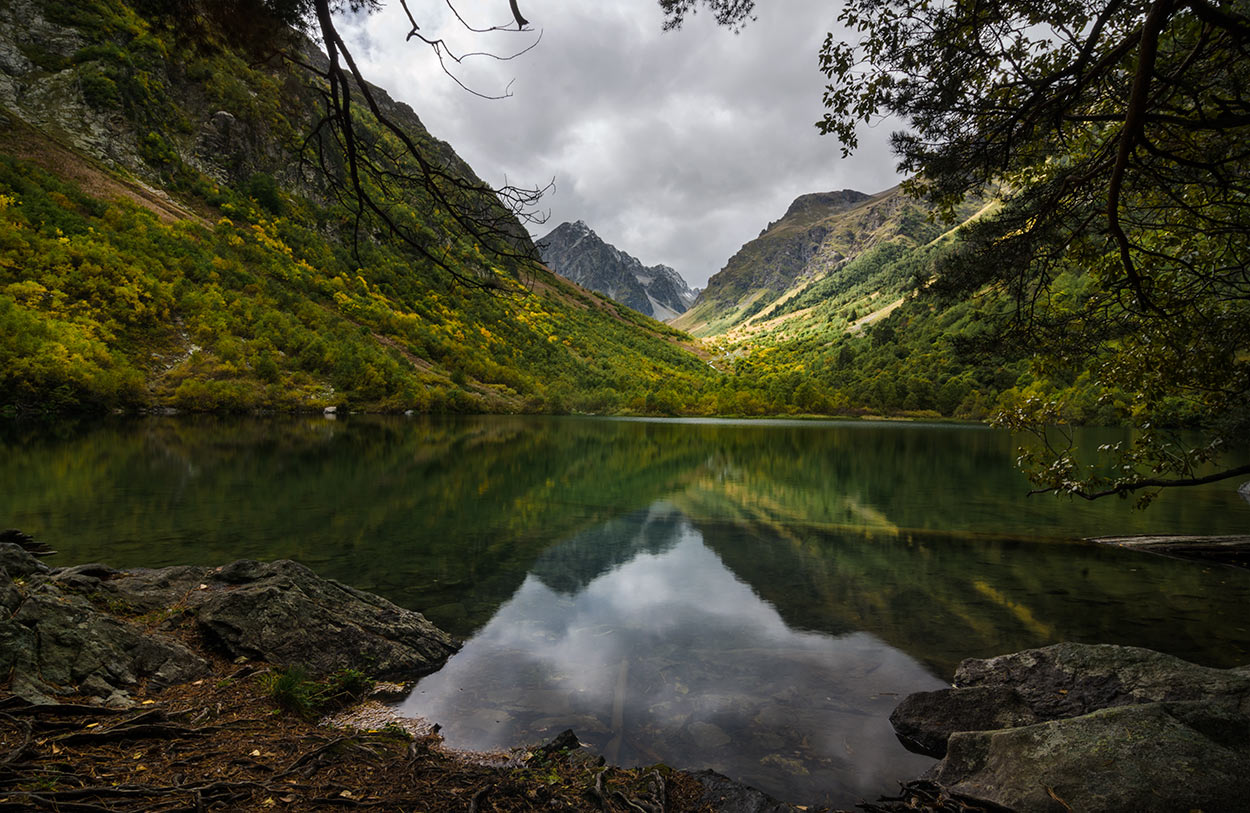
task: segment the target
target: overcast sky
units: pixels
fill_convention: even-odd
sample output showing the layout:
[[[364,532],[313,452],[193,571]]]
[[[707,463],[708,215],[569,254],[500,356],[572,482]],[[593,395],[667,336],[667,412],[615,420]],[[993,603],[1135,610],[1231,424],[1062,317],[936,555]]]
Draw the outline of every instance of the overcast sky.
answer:
[[[542,207],[550,212],[548,224],[530,228],[536,239],[563,221],[585,220],[603,239],[648,264],[667,263],[698,288],[800,194],[847,188],[873,193],[897,184],[886,125],[861,132],[861,150],[845,161],[833,136],[820,136],[813,125],[823,114],[817,57],[825,32],[833,29],[838,5],[828,0],[761,0],[755,21],[738,34],[717,26],[706,11],[693,16],[679,31],[662,32],[663,16],[655,0],[520,0],[533,33],[468,34],[454,21],[442,0],[408,0],[424,34],[445,36],[458,50],[517,51],[542,36],[536,48],[508,63],[481,59],[455,71],[467,85],[484,94],[502,94],[511,83],[509,99],[489,101],[471,95],[442,73],[428,46],[404,39],[409,27],[397,1],[371,17],[341,22],[344,34],[368,78],[414,108],[432,134],[447,141],[488,182],[531,186],[555,182]],[[476,28],[510,21],[507,0],[462,0],[460,10]]]

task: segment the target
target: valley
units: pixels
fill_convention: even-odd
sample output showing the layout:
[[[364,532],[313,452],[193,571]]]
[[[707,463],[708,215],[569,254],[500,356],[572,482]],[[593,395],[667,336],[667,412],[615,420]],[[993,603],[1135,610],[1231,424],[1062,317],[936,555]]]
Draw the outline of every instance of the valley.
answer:
[[[843,0],[835,22],[821,1],[686,0],[463,4],[399,0],[0,0],[0,459],[0,808],[91,811],[335,809],[683,811],[790,810],[1221,810],[1250,793],[1246,535],[1250,522],[1250,141],[1250,20],[1233,2],[981,5]]]
[[[963,360],[944,337],[932,353],[932,320],[967,321],[971,316],[911,303],[918,277],[955,237],[897,188],[873,195],[846,191],[804,195],[728,261],[697,296],[673,268],[643,264],[599,239],[585,223],[564,223],[534,245],[510,214],[516,249],[489,247],[436,205],[444,191],[413,188],[394,200],[389,216],[443,244],[435,263],[402,240],[361,239],[349,210],[310,172],[308,145],[298,146],[317,83],[291,66],[256,60],[224,39],[189,33],[174,22],[103,2],[69,12],[56,3],[22,5],[29,41],[17,41],[19,6],[6,7],[5,52],[15,56],[0,80],[3,194],[0,198],[0,408],[11,414],[120,411],[318,411],[328,408],[399,412],[528,412],[660,415],[915,415],[980,420],[1025,371],[1020,359]],[[414,112],[375,88],[383,107],[459,178],[478,183],[450,146],[430,136]]]

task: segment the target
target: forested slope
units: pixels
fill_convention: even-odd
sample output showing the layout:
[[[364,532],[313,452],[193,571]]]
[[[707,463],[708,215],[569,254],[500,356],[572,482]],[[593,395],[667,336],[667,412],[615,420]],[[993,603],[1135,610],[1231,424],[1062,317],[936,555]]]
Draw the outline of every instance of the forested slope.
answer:
[[[977,264],[956,224],[985,222],[997,203],[966,202],[947,223],[895,188],[871,196],[850,190],[804,195],[736,254],[671,328],[525,262],[535,249],[519,223],[494,201],[480,205],[516,249],[500,251],[469,234],[445,204],[479,181],[448,145],[431,136],[414,112],[374,87],[382,114],[399,123],[453,190],[450,200],[419,184],[367,190],[387,202],[386,215],[415,238],[409,244],[353,215],[352,200],[326,180],[345,166],[335,144],[317,136],[323,101],[322,56],[301,34],[283,34],[283,60],[251,23],[242,27],[209,13],[219,5],[188,0],[0,0],[0,408],[8,412],[120,409],[246,410],[318,409],[330,405],[398,411],[530,411],[659,414],[861,414],[982,419],[1030,400],[1063,403],[1063,421],[1120,422],[1133,410],[1132,399],[1099,381],[1094,362],[1040,367],[1029,348],[990,339],[1018,304],[1004,285],[988,283],[970,295],[937,297],[929,287],[943,259],[964,251],[963,267]],[[1087,302],[1097,282],[1072,265],[1054,278],[1052,302]],[[395,137],[363,110],[360,135],[406,170]],[[1170,425],[1198,423],[1200,406],[1172,398],[1159,417]],[[681,329],[705,337],[702,348]]]
[[[953,220],[940,218],[928,207],[895,188],[871,196],[851,191],[800,196],[781,220],[769,224],[757,239],[746,244],[712,280],[694,307],[673,323],[701,335],[731,379],[725,406],[738,412],[895,415],[983,420],[1030,397],[1063,395],[1071,421],[1117,423],[1129,405],[1122,394],[1098,385],[1090,368],[1037,370],[1027,347],[1004,345],[992,339],[992,329],[1006,322],[1017,305],[1004,289],[988,286],[971,297],[937,297],[928,290],[945,260],[964,249],[963,228],[997,211],[995,199],[971,201],[955,210]],[[1056,282],[1057,289],[1078,299],[1090,282],[1073,271]],[[1177,414],[1180,423],[1193,417]]]
[[[359,223],[317,170],[335,155],[309,153],[307,140],[317,127],[322,80],[293,62],[274,57],[272,47],[240,32],[194,3],[4,0],[0,6],[0,406],[12,411],[160,407],[225,410],[315,408],[332,405],[415,411],[671,411],[692,409],[716,373],[691,352],[686,336],[475,240],[422,188],[405,188],[388,199],[388,215],[418,236],[430,257]],[[387,115],[403,124],[427,159],[453,179],[477,180],[449,146],[431,137],[413,111],[377,91]],[[514,233],[519,257],[532,248],[522,227],[500,210],[486,212]],[[363,134],[385,148],[389,136],[365,114]],[[313,63],[322,56],[292,33],[287,43]],[[441,265],[485,284],[487,291],[457,284]],[[526,282],[527,291],[504,290],[514,278]]]

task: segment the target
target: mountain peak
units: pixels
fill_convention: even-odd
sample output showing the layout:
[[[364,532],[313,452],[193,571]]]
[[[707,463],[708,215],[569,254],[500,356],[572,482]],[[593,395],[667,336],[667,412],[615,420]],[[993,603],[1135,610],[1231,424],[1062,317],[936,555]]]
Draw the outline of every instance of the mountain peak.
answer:
[[[694,311],[675,324],[698,335],[712,335],[756,318],[767,319],[774,311],[772,303],[799,286],[835,272],[848,262],[877,244],[901,240],[910,245],[926,242],[937,235],[917,205],[894,187],[871,196],[851,189],[805,194],[795,198],[782,218],[769,224],[757,238],[746,243],[707,284]]]
[[[867,200],[873,196],[851,189],[800,195],[793,201],[782,219],[797,217],[804,217],[818,214],[822,217],[826,217],[837,211],[847,209]]]
[[[645,268],[638,259],[605,242],[582,220],[562,223],[537,242],[544,262],[555,272],[574,282],[603,294],[649,316],[662,320],[675,317],[689,308],[695,298],[684,279],[674,270],[664,264]]]

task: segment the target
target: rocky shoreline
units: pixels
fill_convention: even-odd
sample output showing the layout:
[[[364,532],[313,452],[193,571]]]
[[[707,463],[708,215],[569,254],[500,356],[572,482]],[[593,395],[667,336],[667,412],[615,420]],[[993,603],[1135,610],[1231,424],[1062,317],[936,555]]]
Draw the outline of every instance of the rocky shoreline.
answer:
[[[895,709],[890,722],[910,749],[942,759],[924,778],[968,802],[990,803],[1018,811],[1119,811],[1234,810],[1246,805],[1250,789],[1250,666],[1224,670],[1199,666],[1159,652],[1134,647],[1064,643],[992,658],[965,660],[957,670],[953,688],[911,694]]]
[[[459,645],[418,613],[314,573],[293,561],[240,561],[224,566],[119,571],[99,563],[49,569],[18,544],[0,543],[0,673],[6,676],[0,695],[0,810],[135,811],[181,799],[186,810],[336,810],[346,807],[442,810],[631,810],[768,813],[795,809],[709,771],[698,775],[669,768],[623,769],[606,765],[567,732],[546,746],[508,755],[465,755],[443,749],[436,730],[379,723],[369,728],[331,728],[296,713],[276,714],[280,693],[323,692],[349,675],[408,680],[438,669]],[[375,700],[377,692],[362,692],[340,705],[341,718]]]
[[[0,696],[0,809],[137,810],[157,792],[187,795],[190,810],[416,805],[434,809],[531,809],[540,796],[551,809],[784,812],[795,808],[713,773],[613,768],[578,746],[571,732],[548,747],[487,763],[440,750],[437,735],[377,720],[334,729],[273,711],[271,697],[282,668],[299,664],[311,686],[327,686],[346,674],[407,680],[439,669],[459,644],[418,613],[313,573],[298,563],[241,561],[222,566],[120,571],[98,564],[49,569],[17,544],[0,543],[0,662],[7,684]],[[1066,643],[959,665],[952,688],[910,695],[890,718],[905,746],[942,760],[895,799],[860,804],[865,811],[922,810],[1109,811],[1232,810],[1250,796],[1250,668],[1204,668],[1158,652],[1128,647]],[[166,763],[148,747],[168,736],[185,754]],[[90,780],[100,774],[125,777],[123,794]],[[363,694],[351,696],[343,721],[362,708]],[[376,781],[390,775],[382,794]]]

